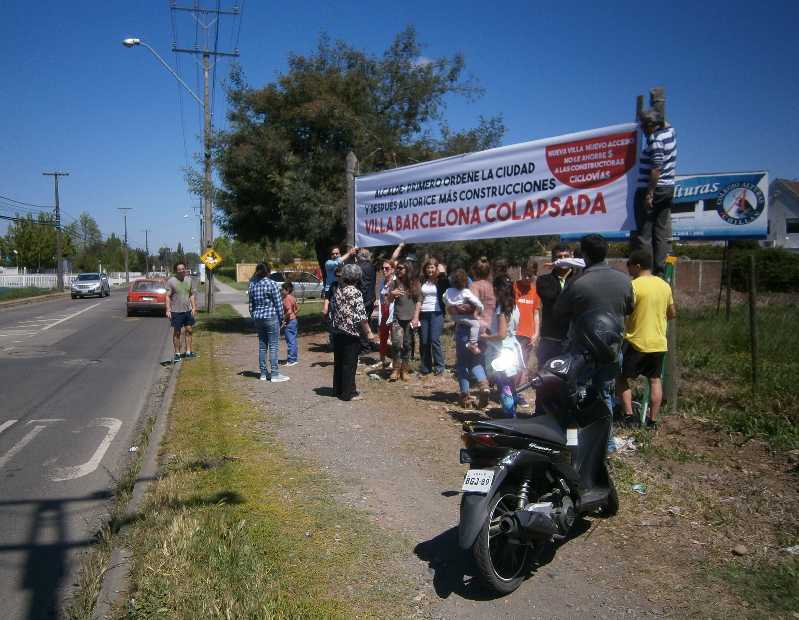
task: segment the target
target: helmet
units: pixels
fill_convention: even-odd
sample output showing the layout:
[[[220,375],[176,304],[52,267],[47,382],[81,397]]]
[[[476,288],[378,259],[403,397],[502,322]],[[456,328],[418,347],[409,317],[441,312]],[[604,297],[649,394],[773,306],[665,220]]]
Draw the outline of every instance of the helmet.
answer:
[[[572,346],[584,350],[599,364],[607,364],[615,362],[618,358],[623,340],[623,325],[616,315],[605,310],[591,310],[582,314],[574,321],[572,336]]]

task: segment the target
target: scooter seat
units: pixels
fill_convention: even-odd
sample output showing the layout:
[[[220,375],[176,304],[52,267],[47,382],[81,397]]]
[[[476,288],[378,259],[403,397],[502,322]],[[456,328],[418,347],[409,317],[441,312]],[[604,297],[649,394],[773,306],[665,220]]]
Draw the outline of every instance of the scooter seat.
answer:
[[[566,432],[552,415],[540,415],[532,418],[524,419],[493,420],[489,421],[481,421],[479,425],[493,427],[562,445],[566,445]]]

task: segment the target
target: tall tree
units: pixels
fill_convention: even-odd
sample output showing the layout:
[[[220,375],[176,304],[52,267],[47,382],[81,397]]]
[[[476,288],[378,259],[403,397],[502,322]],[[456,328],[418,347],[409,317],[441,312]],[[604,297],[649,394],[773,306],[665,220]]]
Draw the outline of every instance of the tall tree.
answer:
[[[102,244],[102,236],[99,227],[93,217],[86,212],[82,212],[79,216],[78,219],[64,227],[65,234],[71,239],[74,246],[79,253],[97,245]]]
[[[314,54],[289,56],[289,71],[261,89],[248,88],[239,72],[232,73],[230,130],[217,135],[215,154],[223,185],[217,199],[223,214],[223,228],[242,241],[261,241],[265,238],[313,241],[318,257],[325,255],[327,244],[341,242],[345,231],[342,215],[345,200],[344,161],[350,149],[360,157],[360,173],[498,145],[504,130],[501,119],[481,119],[480,127],[464,132],[453,132],[441,121],[445,100],[448,95],[477,96],[481,90],[463,77],[464,61],[460,53],[450,58],[424,59],[415,31],[411,26],[399,34],[380,58],[339,42],[322,37]]]

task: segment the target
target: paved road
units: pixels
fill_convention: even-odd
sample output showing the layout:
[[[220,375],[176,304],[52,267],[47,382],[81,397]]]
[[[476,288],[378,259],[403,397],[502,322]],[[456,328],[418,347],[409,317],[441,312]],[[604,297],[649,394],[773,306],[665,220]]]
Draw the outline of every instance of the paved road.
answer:
[[[126,318],[123,295],[116,291],[110,298],[77,300],[63,299],[36,303],[0,311],[0,597],[3,619],[52,617],[53,610],[61,606],[76,577],[82,553],[89,547],[105,513],[115,478],[136,436],[141,414],[157,382],[167,370],[158,364],[170,356],[167,320],[153,317]]]

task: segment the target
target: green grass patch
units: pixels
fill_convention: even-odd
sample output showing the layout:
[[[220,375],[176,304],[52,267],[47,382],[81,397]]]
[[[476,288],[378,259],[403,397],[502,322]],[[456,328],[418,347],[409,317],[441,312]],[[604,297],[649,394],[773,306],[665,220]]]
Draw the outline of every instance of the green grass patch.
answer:
[[[758,308],[757,318],[759,359],[757,391],[753,394],[751,379],[752,369],[748,309],[744,306],[735,307],[729,322],[712,309],[685,311],[679,317],[679,353],[687,389],[681,397],[681,407],[694,415],[711,418],[732,432],[741,432],[744,436],[763,438],[775,449],[791,449],[799,447],[799,392],[796,378],[799,374],[799,359],[796,355],[799,345],[799,307],[785,305]]]
[[[796,617],[799,613],[799,561],[795,558],[788,558],[774,563],[758,562],[752,566],[736,563],[712,571],[714,575],[727,582],[738,595],[750,604],[753,609],[752,617]]]
[[[201,357],[183,364],[162,449],[164,474],[156,481],[126,542],[135,553],[130,595],[118,618],[338,618],[403,616],[402,593],[407,586],[392,559],[402,551],[402,543],[389,538],[362,513],[334,501],[342,489],[319,471],[286,453],[269,430],[269,418],[231,388],[230,372],[216,357],[215,350],[226,336],[207,328],[206,319],[200,321],[194,338]],[[231,307],[219,306],[212,320],[231,320],[235,315]]]
[[[221,282],[230,286],[238,290],[248,291],[249,282],[238,282],[232,277],[217,272],[213,276]]]
[[[36,297],[49,294],[56,292],[54,289],[46,289],[31,287],[26,287],[22,288],[0,288],[0,302],[26,298]]]

